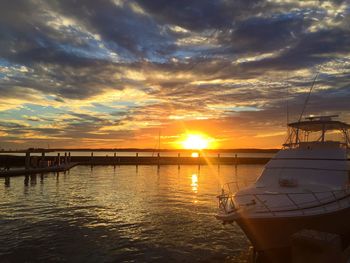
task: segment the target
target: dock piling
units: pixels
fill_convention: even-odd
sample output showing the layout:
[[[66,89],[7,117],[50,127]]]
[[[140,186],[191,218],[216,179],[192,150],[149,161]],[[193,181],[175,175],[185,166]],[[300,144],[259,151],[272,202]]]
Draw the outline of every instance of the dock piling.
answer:
[[[5,178],[5,187],[10,187],[10,177],[8,176],[6,177]]]
[[[24,185],[27,186],[29,185],[29,175],[25,175],[24,181]]]
[[[28,151],[26,152],[25,163],[25,169],[29,169],[30,167],[30,160],[31,156],[30,158],[30,152]]]
[[[201,154],[202,153],[198,152],[198,170],[200,170],[201,160]]]

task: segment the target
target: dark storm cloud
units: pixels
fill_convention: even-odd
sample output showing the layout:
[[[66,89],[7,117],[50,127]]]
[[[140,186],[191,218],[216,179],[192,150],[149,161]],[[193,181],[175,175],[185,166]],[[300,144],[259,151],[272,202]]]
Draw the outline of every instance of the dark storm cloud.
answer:
[[[327,30],[322,30],[315,32],[304,34],[302,38],[298,39],[295,45],[282,52],[280,55],[274,58],[265,59],[260,61],[247,63],[244,68],[261,68],[265,70],[270,69],[290,70],[311,67],[320,63],[331,60],[341,54],[347,54],[350,50],[350,31],[341,29],[329,29]]]
[[[199,0],[191,1],[185,1],[181,0],[179,1],[149,0],[140,0],[139,3],[162,23],[166,23],[178,25],[191,30],[200,30],[216,28],[223,28],[229,26],[232,22],[226,13],[225,6],[222,1]],[[215,14],[221,14],[219,16]]]
[[[156,18],[159,23],[172,24],[180,26],[190,30],[201,31],[211,29],[222,30],[226,30],[231,28],[233,24],[240,20],[257,14],[264,11],[273,9],[275,7],[263,0],[242,0],[232,1],[220,0],[216,1],[204,0],[194,0],[190,1],[182,0],[177,1],[155,0],[138,0],[137,2]]]
[[[0,23],[0,57],[10,62],[32,66],[39,62],[53,65],[74,66],[78,72],[80,67],[98,68],[100,60],[110,62],[110,52],[114,52],[126,61],[133,61],[143,58],[160,60],[174,49],[173,40],[166,34],[161,33],[159,26],[149,17],[133,12],[128,5],[121,7],[116,5],[110,1],[54,1],[43,3],[31,1],[20,1],[15,3],[10,1],[1,1],[0,6]],[[73,25],[60,25],[61,14],[63,20],[68,19],[75,21]],[[105,45],[103,50],[98,50],[101,44]],[[95,39],[95,35],[99,36],[103,40]],[[56,23],[56,27],[51,26]]]
[[[350,96],[350,80],[349,82],[350,75],[347,75],[348,83],[345,85],[336,89],[332,89],[320,90],[311,95],[309,102],[307,106],[308,114],[316,114],[319,112],[332,113],[332,112],[337,114],[348,113],[350,110],[349,100]]]
[[[74,1],[61,1],[57,2],[57,6],[60,11],[66,15],[76,18],[89,28],[94,32],[100,34],[108,46],[117,51],[127,51],[138,57],[158,56],[166,50],[171,51],[171,40],[161,34],[159,27],[152,19],[147,16],[133,12],[126,2],[124,6],[118,6],[111,1],[97,1],[89,0],[84,2]]]
[[[69,114],[73,116],[79,118],[77,119],[82,120],[94,123],[96,124],[101,122],[105,122],[106,121],[102,118],[86,114],[80,113],[76,113],[70,112]]]
[[[72,47],[80,48],[89,53],[93,53],[93,46],[89,44],[89,39],[85,38],[72,26],[69,31],[65,30],[58,30],[48,26],[47,19],[53,19],[52,11],[57,16],[61,15],[73,19],[90,30],[91,33],[100,35],[111,50],[129,52],[137,58],[148,58],[164,56],[175,51],[175,39],[162,31],[161,27],[168,24],[183,26],[191,30],[203,30],[210,29],[219,31],[219,43],[223,45],[229,40],[230,44],[236,45],[242,43],[245,51],[255,50],[260,52],[266,49],[273,49],[284,44],[293,37],[298,38],[300,32],[310,24],[310,17],[304,17],[302,13],[277,14],[273,16],[261,17],[254,17],[257,13],[277,8],[281,4],[273,4],[262,1],[166,1],[136,1],[150,13],[149,15],[135,13],[127,3],[119,6],[111,1],[53,1],[41,6],[29,1],[22,1],[15,4],[10,1],[2,1],[1,10],[10,10],[1,19],[2,24],[3,45],[2,56],[11,60],[26,61],[47,61],[51,63],[88,63],[90,59],[84,57],[77,52],[73,52]],[[45,11],[43,15],[38,15],[38,11]],[[236,48],[237,53],[243,51]]]
[[[79,45],[76,41],[63,33],[48,26],[47,23],[51,18],[41,5],[35,4],[31,1],[9,1],[5,0],[0,2],[0,36],[0,56],[12,62],[32,65],[38,62],[64,63],[77,64],[86,62],[82,57],[81,62],[75,54],[64,49],[62,45],[67,44],[74,46]],[[82,48],[84,44],[80,44]]]
[[[297,41],[297,39],[310,24],[310,21],[301,14],[295,14],[291,13],[289,14],[283,14],[271,17],[254,17],[243,21],[237,25],[229,39],[232,46],[233,51],[240,52],[258,52],[260,53],[270,51],[274,51],[283,48],[287,45],[291,45]],[[223,41],[225,41],[224,37]]]
[[[171,25],[182,26],[188,29],[201,31],[210,29],[216,32],[218,47],[207,51],[209,54],[229,57],[233,55],[254,52],[275,51],[288,45],[293,46],[274,59],[267,59],[257,62],[246,63],[244,70],[249,74],[249,68],[269,67],[275,65],[282,68],[285,61],[289,61],[295,68],[308,66],[322,60],[313,54],[329,53],[331,49],[348,47],[348,32],[333,32],[333,28],[322,32],[308,33],[304,32],[311,22],[311,14],[305,15],[301,12],[279,13],[289,5],[278,3],[274,4],[263,1],[165,1],[136,1],[148,14],[135,13],[127,2],[118,6],[111,1],[53,1],[39,6],[38,2],[22,1],[14,4],[10,1],[3,1],[1,10],[10,10],[1,19],[1,27],[2,40],[1,57],[17,63],[25,63],[46,62],[50,68],[54,65],[69,65],[73,66],[72,73],[79,72],[81,67],[97,68],[101,66],[97,61],[105,58],[93,56],[96,40],[87,38],[73,26],[69,26],[69,30],[60,30],[49,27],[47,21],[57,16],[62,15],[75,21],[83,27],[88,29],[91,34],[101,35],[103,44],[113,51],[124,54],[135,60],[146,58],[160,61],[167,60],[174,51],[181,51],[181,47],[176,47],[176,38],[170,34],[169,30],[163,29],[164,25]],[[90,84],[89,79],[73,78],[56,75],[62,70],[58,67],[56,72],[50,78],[59,78],[68,83],[61,88],[62,94],[66,94],[68,90],[72,90],[76,97],[84,96],[84,90],[87,90],[87,97],[94,93],[83,87]],[[226,67],[220,63],[213,67],[206,67],[208,75],[214,73]],[[268,16],[255,15],[264,11]],[[212,62],[210,56],[204,63]],[[278,11],[273,15],[269,14],[274,10]],[[43,15],[38,15],[38,11],[42,11]],[[290,3],[288,8],[294,7]],[[198,67],[195,61],[193,66]],[[315,16],[320,17],[315,11]],[[190,31],[187,35],[192,36]],[[192,57],[196,60],[201,58]],[[79,89],[83,90],[80,95]],[[241,71],[240,75],[246,73]]]
[[[159,0],[145,0],[131,1],[115,0],[11,1],[5,0],[0,2],[0,97],[3,104],[9,103],[4,109],[14,109],[28,102],[53,105],[52,116],[45,118],[36,111],[24,118],[18,119],[17,115],[0,124],[1,130],[13,135],[23,133],[44,135],[45,133],[64,138],[108,138],[112,135],[127,137],[127,131],[148,123],[153,126],[171,122],[171,115],[198,116],[202,115],[227,120],[232,116],[262,126],[279,118],[283,119],[286,92],[285,87],[290,86],[290,110],[298,113],[316,71],[322,72],[308,109],[312,113],[327,107],[330,112],[349,111],[348,100],[349,96],[350,52],[349,6],[343,1],[320,1],[316,4],[311,1],[275,1],[241,0],[236,1],[182,0],[173,1]]]
[[[100,63],[95,63],[89,67],[81,67],[77,68],[70,66],[44,65],[41,67],[36,66],[32,67],[30,72],[17,72],[12,74],[11,78],[0,80],[0,94],[7,97],[14,96],[26,96],[27,93],[19,92],[18,88],[27,89],[33,89],[48,94],[55,94],[61,98],[57,98],[58,100],[62,100],[62,98],[71,98],[82,99],[101,93],[104,89],[107,82],[109,86],[112,82],[107,74],[110,71]],[[99,85],[99,89],[95,87]]]
[[[0,127],[3,128],[18,129],[24,128],[27,126],[13,122],[0,122]]]
[[[260,99],[269,99],[269,103],[265,104],[260,111],[254,112],[240,112],[241,117],[251,121],[258,127],[267,123],[273,126],[286,125],[287,109],[288,108],[290,121],[296,121],[298,120],[307,97],[307,93],[294,93],[292,89],[288,94],[286,87],[285,89],[270,89],[268,95],[261,93],[253,100],[257,101]],[[315,84],[304,113],[304,117],[310,115],[321,115],[338,114],[341,118],[346,119],[350,109],[349,101],[350,95],[350,74],[339,77],[339,78],[344,80],[339,83],[333,83],[333,81],[329,81],[328,76],[319,76]],[[304,85],[304,82],[300,82],[301,85],[296,84],[292,87],[295,89],[301,87],[305,87],[308,91],[313,83],[311,78],[309,82],[305,81],[309,85]],[[329,84],[331,84],[328,89],[321,89]],[[246,100],[250,98],[247,96]]]

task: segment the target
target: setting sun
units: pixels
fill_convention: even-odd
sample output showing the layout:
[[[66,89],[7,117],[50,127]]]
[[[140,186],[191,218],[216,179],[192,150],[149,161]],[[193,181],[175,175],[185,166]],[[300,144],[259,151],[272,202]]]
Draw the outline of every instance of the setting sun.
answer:
[[[182,144],[185,149],[196,149],[200,150],[203,149],[208,148],[210,140],[202,135],[198,134],[188,134],[184,141],[183,140]]]

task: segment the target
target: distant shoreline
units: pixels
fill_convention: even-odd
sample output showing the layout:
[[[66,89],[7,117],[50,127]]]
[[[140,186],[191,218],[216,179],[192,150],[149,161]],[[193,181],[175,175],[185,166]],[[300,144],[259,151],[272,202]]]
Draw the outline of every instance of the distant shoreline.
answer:
[[[188,152],[199,151],[199,150],[195,149],[163,149],[141,148],[54,148],[50,149],[38,148],[28,148],[30,149],[15,150],[9,151],[11,150],[4,150],[0,151],[0,153],[21,153],[29,151],[30,152]],[[206,152],[229,153],[276,153],[281,149],[269,149],[247,148],[239,148],[237,149],[205,149],[201,150],[201,151]]]

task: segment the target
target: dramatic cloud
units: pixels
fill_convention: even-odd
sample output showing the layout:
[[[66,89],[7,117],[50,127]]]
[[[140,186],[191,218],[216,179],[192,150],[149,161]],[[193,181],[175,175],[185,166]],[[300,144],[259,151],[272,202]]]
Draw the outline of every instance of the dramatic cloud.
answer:
[[[217,139],[221,147],[277,147],[283,141],[288,103],[291,120],[297,118],[315,74],[319,72],[317,83],[306,110],[307,114],[340,114],[346,120],[350,121],[350,4],[346,1],[239,0],[235,1],[183,0],[172,1],[158,0],[93,0],[59,1],[29,0],[11,1],[0,1],[0,148],[20,148],[52,145],[59,147],[154,147],[160,129],[165,147],[171,147],[178,136],[188,130],[204,132]]]

